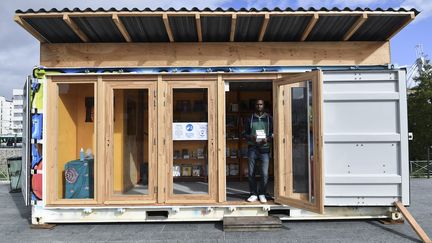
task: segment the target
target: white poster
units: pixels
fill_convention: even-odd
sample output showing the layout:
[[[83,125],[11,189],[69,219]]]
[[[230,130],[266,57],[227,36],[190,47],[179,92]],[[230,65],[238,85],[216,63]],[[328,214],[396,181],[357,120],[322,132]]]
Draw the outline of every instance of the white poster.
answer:
[[[204,122],[176,122],[174,123],[173,124],[173,140],[207,140],[208,138],[208,123]]]

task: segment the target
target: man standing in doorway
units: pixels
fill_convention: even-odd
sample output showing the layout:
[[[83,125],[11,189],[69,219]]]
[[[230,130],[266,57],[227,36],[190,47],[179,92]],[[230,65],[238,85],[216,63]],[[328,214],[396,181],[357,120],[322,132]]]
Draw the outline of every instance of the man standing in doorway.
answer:
[[[255,111],[246,121],[244,136],[248,141],[248,177],[250,192],[250,197],[246,200],[249,202],[255,202],[259,199],[262,204],[267,202],[266,198],[268,179],[269,156],[270,152],[270,146],[273,136],[273,125],[272,118],[268,113],[264,112],[264,102],[262,99],[258,99],[255,104]],[[261,160],[260,172],[261,176],[259,189],[257,188],[256,175],[257,163],[257,159]]]

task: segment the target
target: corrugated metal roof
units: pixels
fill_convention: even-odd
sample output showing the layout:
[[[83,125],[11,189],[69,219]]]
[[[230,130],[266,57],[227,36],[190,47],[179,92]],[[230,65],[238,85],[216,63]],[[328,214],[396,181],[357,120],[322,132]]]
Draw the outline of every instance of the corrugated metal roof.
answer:
[[[264,20],[264,16],[240,16],[242,17],[237,17],[236,28],[235,37],[235,41],[242,42],[251,42],[255,41],[259,38],[260,30]]]
[[[194,42],[198,41],[198,38],[196,28],[196,24],[195,17],[193,16],[170,16],[169,18],[169,22],[173,35],[175,41],[178,42]],[[163,31],[162,29],[159,31]]]
[[[385,40],[388,37],[400,26],[406,21],[409,16],[370,16],[367,20],[357,31],[350,40],[357,41],[366,41],[372,39],[379,41]]]
[[[200,36],[204,42],[228,42],[230,38],[233,16],[236,15],[236,21],[233,41],[247,42],[259,41],[260,32],[263,31],[263,41],[276,41],[281,42],[300,41],[306,37],[305,41],[342,41],[347,34],[354,26],[364,13],[368,15],[366,20],[348,40],[353,41],[385,41],[411,20],[413,14],[418,15],[418,11],[414,9],[392,9],[346,8],[342,9],[336,8],[329,9],[301,8],[295,9],[289,8],[259,9],[224,9],[220,8],[212,9],[208,8],[200,9],[195,8],[143,9],[117,9],[113,8],[107,9],[100,8],[96,9],[66,9],[61,10],[55,9],[48,10],[42,9],[37,10],[29,9],[25,11],[17,10],[17,17],[21,18],[22,22],[17,21],[40,40],[51,43],[102,42],[124,42],[128,41],[137,42],[166,42],[170,41],[181,42],[199,42],[196,16],[199,16],[201,28]],[[312,26],[313,14],[318,15],[318,21]],[[67,22],[63,20],[63,15],[69,16],[71,21]],[[119,20],[113,21],[113,13],[118,16]],[[264,21],[266,13],[269,17],[268,22]],[[163,16],[167,16],[168,22],[164,21]]]
[[[356,21],[360,17],[356,16],[321,16],[318,21],[312,30],[307,39],[309,41],[337,41],[342,39],[346,33]]]
[[[274,9],[264,8],[259,9],[253,8],[248,8],[250,9],[242,8],[238,9],[230,8],[225,9],[221,8],[214,8],[216,9],[206,8],[200,9],[195,7],[189,9],[184,7],[179,9],[171,8],[166,9],[160,8],[153,9],[149,8],[140,9],[136,8],[128,9],[130,8],[120,8],[122,9],[111,8],[107,9],[103,8],[99,8],[95,9],[89,8],[82,9],[78,8],[68,9],[70,8],[64,8],[60,10],[56,8],[53,8],[49,10],[42,8],[38,10],[29,9],[24,11],[19,9],[15,11],[17,14],[28,13],[71,13],[82,12],[80,13],[89,12],[304,12],[311,11],[342,12],[352,12],[356,11],[365,12],[365,11],[378,12],[384,11],[385,12],[414,12],[417,16],[420,12],[412,7],[412,9],[398,8],[386,8],[388,9],[378,8],[374,9],[368,8],[347,8],[336,8],[338,7],[330,8],[324,8],[326,7],[318,8],[302,8],[302,7],[295,9],[289,7],[282,9],[278,7],[272,8]]]
[[[264,41],[299,41],[306,27],[310,21],[312,17],[310,16],[275,16],[270,19],[266,31],[264,35]]]
[[[123,42],[125,41],[122,35],[116,26],[111,17],[72,17],[72,19],[85,34],[90,38],[91,42]]]
[[[81,42],[80,38],[76,35],[70,27],[64,22],[62,18],[24,18],[24,22],[25,21],[35,29],[39,30],[42,36],[44,36],[46,40],[48,40],[51,42],[60,43],[67,42],[74,43]]]
[[[151,16],[145,17],[126,16],[122,17],[119,17],[123,23],[130,36],[134,42],[168,42],[169,40],[168,36],[166,32],[160,30],[164,28],[163,20],[159,17],[155,17]]]
[[[232,20],[231,16],[204,16],[206,17],[201,17],[202,34],[203,40],[203,41],[214,42],[225,42],[229,41],[230,37],[231,27],[231,20]]]

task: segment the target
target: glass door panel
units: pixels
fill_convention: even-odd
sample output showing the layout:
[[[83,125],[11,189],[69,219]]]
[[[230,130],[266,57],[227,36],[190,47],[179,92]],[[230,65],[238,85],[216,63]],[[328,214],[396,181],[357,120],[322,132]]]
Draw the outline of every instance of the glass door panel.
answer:
[[[97,162],[95,159],[95,123],[96,119],[95,98],[95,85],[92,83],[58,83],[56,86],[56,92],[58,95],[58,101],[55,112],[57,124],[57,135],[56,139],[57,143],[57,174],[58,184],[57,199],[92,199],[95,197],[94,182],[95,175],[94,170]]]
[[[197,82],[178,81],[167,81],[168,85],[167,107],[167,134],[168,186],[168,202],[214,201],[216,194],[216,185],[215,136],[216,131],[215,114],[215,86],[216,82],[208,81],[197,84]]]
[[[294,77],[275,80],[274,85],[276,100],[274,109],[275,115],[275,155],[278,166],[278,193],[276,198],[276,202],[286,204],[316,212],[323,213],[322,182],[322,162],[321,151],[322,147],[320,118],[322,101],[321,100],[320,80],[321,72],[315,71]]]
[[[173,141],[173,169],[172,173],[173,179],[173,194],[208,194],[209,192],[207,167],[208,169],[208,158],[207,154],[208,148],[208,90],[205,88],[201,89],[197,88],[193,89],[173,88],[173,127],[172,131]]]
[[[156,120],[155,87],[154,83],[146,82],[125,85],[119,82],[108,82],[109,92],[109,107],[111,107],[108,117],[108,128],[109,136],[108,140],[113,141],[109,143],[109,171],[108,176],[110,177],[109,200],[128,200],[132,203],[147,202],[154,200],[156,181],[155,175],[157,175],[156,162]]]
[[[148,89],[114,89],[114,175],[114,194],[119,195],[149,195],[148,176],[149,168],[148,164],[149,158],[149,134]]]

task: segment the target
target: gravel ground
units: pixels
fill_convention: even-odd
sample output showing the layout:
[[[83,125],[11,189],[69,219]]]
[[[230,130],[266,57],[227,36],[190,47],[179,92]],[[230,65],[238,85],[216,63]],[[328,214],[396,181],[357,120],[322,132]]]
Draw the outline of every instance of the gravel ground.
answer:
[[[29,208],[24,207],[21,193],[8,194],[9,185],[0,183],[0,242],[264,242],[379,242],[421,242],[408,223],[396,225],[384,225],[374,220],[348,220],[326,221],[288,221],[283,223],[283,228],[277,231],[265,232],[223,232],[221,222],[179,223],[129,223],[97,224],[68,224],[58,225],[52,229],[31,229],[29,223]],[[432,211],[429,207],[432,201],[432,179],[411,179],[411,194],[412,200],[409,210],[428,235],[432,238]]]

